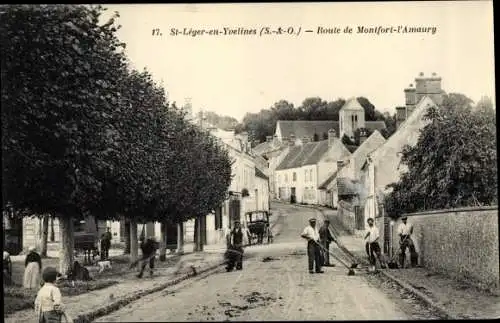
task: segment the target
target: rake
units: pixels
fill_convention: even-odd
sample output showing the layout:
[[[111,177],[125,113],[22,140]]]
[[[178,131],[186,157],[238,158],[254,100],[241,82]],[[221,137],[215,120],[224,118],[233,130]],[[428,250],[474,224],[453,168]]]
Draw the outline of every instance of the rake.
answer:
[[[314,240],[315,243],[323,250],[327,252],[343,265],[345,267],[348,269],[348,276],[352,276],[355,275],[355,272],[352,267],[351,267],[340,258],[338,257],[332,252],[323,247],[323,246],[316,241]]]

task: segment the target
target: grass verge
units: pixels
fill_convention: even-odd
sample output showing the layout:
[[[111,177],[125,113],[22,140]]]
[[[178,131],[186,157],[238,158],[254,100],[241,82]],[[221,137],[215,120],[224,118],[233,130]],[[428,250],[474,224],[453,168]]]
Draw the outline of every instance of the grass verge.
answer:
[[[26,289],[20,286],[8,286],[4,288],[4,315],[12,314],[17,311],[34,308],[34,303],[38,290],[34,289]],[[63,296],[74,296],[101,289],[106,288],[119,282],[112,280],[95,280],[97,281],[81,282],[76,282],[74,287],[67,282],[58,283],[58,287],[59,287]]]

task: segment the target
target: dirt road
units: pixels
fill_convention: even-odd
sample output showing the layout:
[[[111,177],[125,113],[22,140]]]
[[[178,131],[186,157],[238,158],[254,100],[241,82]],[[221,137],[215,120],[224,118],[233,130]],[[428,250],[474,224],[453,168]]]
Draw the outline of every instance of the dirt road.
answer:
[[[324,274],[310,274],[307,270],[306,242],[299,237],[310,216],[319,216],[315,211],[286,205],[274,205],[284,215],[282,232],[271,245],[250,247],[245,250],[246,257],[243,270],[227,273],[222,271],[204,279],[188,281],[172,289],[149,295],[110,315],[100,318],[97,322],[122,321],[187,321],[262,320],[359,320],[436,318],[431,315],[421,317],[422,309],[401,298],[397,291],[391,291],[389,287],[374,283],[363,271],[358,271],[355,276],[347,276],[347,270],[338,263],[336,267],[327,267]]]

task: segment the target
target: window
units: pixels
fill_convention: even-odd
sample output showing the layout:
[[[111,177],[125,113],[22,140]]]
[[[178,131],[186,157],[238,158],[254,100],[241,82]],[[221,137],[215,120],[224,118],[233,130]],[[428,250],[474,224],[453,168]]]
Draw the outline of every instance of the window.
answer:
[[[296,172],[293,172],[293,181],[295,182],[297,179]]]
[[[352,130],[356,129],[354,127],[354,116],[351,116],[352,128]]]
[[[304,170],[304,181],[307,182],[307,170]]]
[[[309,181],[313,181],[312,177],[313,175],[312,174],[312,170],[309,170]]]
[[[285,176],[285,182],[288,182],[288,177],[286,173]]]

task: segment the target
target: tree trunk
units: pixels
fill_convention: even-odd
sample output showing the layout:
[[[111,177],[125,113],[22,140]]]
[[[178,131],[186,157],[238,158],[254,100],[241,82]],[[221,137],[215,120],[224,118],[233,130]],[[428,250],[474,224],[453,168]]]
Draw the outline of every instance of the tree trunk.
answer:
[[[193,252],[196,252],[200,251],[200,247],[199,244],[201,240],[200,239],[199,228],[200,230],[200,222],[198,217],[196,217],[194,223],[193,242]]]
[[[161,235],[160,233],[161,238],[160,240],[159,259],[161,261],[166,261],[166,254],[167,234],[167,224],[165,220],[161,222]]]
[[[73,221],[73,217],[69,216],[59,216],[59,220],[61,236],[60,248],[59,265],[59,272],[63,274],[67,274],[73,263],[74,259],[74,236],[73,232],[74,230]]]
[[[124,254],[130,254],[131,252],[131,229],[130,231],[131,226],[130,225],[130,221],[125,219],[124,222],[124,235],[125,245]]]
[[[184,231],[183,222],[177,224],[178,231],[177,242],[177,254],[181,255],[184,254]]]
[[[47,256],[47,249],[49,225],[49,217],[48,215],[44,215],[41,219],[41,230],[40,249],[40,253],[41,257],[46,258]]]
[[[200,222],[201,230],[200,228],[201,234],[200,232],[201,242],[201,251],[205,250],[204,249],[204,247],[207,243],[207,232],[206,219],[206,215],[204,215],[200,218]]]
[[[137,221],[136,221],[132,219],[129,223],[130,227],[130,258],[132,262],[138,259],[138,228]]]
[[[51,230],[50,235],[50,241],[53,242],[55,241],[55,235],[54,222],[54,218],[55,217],[51,216],[50,221]]]

